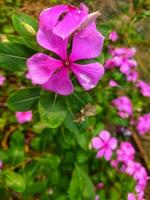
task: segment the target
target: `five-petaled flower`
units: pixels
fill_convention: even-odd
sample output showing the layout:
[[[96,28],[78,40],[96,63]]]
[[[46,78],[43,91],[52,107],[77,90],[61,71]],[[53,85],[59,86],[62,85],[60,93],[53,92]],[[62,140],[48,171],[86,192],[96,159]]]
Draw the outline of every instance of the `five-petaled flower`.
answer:
[[[104,130],[100,132],[99,136],[93,138],[92,141],[92,145],[94,149],[98,150],[96,157],[98,157],[96,158],[103,157],[103,155],[106,160],[110,160],[110,159],[112,155],[112,151],[116,149],[117,145],[117,139],[113,137],[111,137],[109,132],[105,130]]]
[[[89,90],[95,87],[102,76],[103,76],[104,72],[103,66],[97,62],[88,64],[80,64],[76,62],[87,59],[93,59],[97,57],[100,53],[102,49],[103,45],[104,37],[97,31],[95,23],[95,17],[91,17],[89,21],[88,15],[87,8],[82,6],[81,13],[79,9],[78,9],[59,6],[46,10],[44,10],[40,16],[40,28],[37,34],[37,40],[40,45],[44,48],[56,54],[58,58],[54,58],[44,53],[37,53],[27,60],[27,64],[29,72],[32,82],[40,85],[46,90],[52,91],[61,95],[68,95],[73,93],[74,89],[73,85],[70,79],[70,75],[73,73],[76,77],[81,86],[86,90]],[[59,21],[59,18],[62,13],[64,13],[64,9],[66,9],[64,18]],[[80,22],[84,22],[84,26],[82,23],[77,23],[76,18],[79,18]],[[73,35],[67,37],[72,31],[76,30]],[[82,12],[86,13],[86,17],[81,15]],[[66,28],[66,22],[68,28]],[[65,27],[62,29],[59,27]],[[78,13],[80,13],[78,17]]]

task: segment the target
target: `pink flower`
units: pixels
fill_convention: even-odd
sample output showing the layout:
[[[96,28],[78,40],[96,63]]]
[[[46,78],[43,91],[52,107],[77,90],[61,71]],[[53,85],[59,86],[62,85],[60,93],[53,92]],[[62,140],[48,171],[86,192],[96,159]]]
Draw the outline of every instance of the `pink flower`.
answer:
[[[4,83],[4,82],[6,79],[4,76],[0,75],[0,85],[1,87]]]
[[[112,150],[115,150],[117,146],[117,142],[116,138],[111,137],[109,132],[105,130],[104,130],[100,132],[99,136],[93,138],[92,140],[92,144],[93,148],[94,148],[99,151],[97,153],[97,158],[99,158],[103,156],[104,156],[106,160],[110,160],[110,159],[112,155]]]
[[[118,36],[117,32],[116,31],[112,31],[109,35],[109,40],[111,40],[113,42],[117,41],[119,37]]]
[[[2,169],[3,165],[3,163],[1,159],[0,161],[0,171]]]
[[[95,200],[100,200],[99,195],[96,195],[95,198]]]
[[[127,118],[132,115],[132,104],[130,100],[127,96],[122,96],[117,98],[112,101],[112,104],[117,108],[119,116],[122,118]]]
[[[135,70],[130,70],[126,75],[128,83],[129,82],[136,82],[138,78],[138,72]]]
[[[104,70],[103,66],[98,63],[83,64],[85,65],[76,63],[77,61],[85,59],[92,59],[97,57],[100,53],[102,49],[103,45],[104,37],[97,31],[96,26],[94,22],[89,23],[87,26],[82,28],[78,31],[74,33],[70,53],[68,53],[68,48],[70,45],[70,38],[63,39],[52,32],[56,32],[49,29],[49,24],[46,23],[48,17],[44,10],[40,17],[40,24],[44,24],[45,29],[40,29],[37,34],[37,40],[40,45],[44,48],[51,51],[59,56],[59,59],[52,58],[44,53],[37,53],[27,60],[27,64],[29,72],[30,77],[33,82],[42,86],[46,90],[55,92],[61,95],[68,95],[74,92],[74,88],[69,76],[73,73],[76,77],[81,86],[86,90],[89,90],[95,87],[100,79],[104,75]],[[72,21],[66,25],[68,28],[68,24],[73,24],[73,21]],[[74,15],[70,18],[73,20]]]
[[[134,159],[135,154],[135,150],[131,143],[127,142],[121,142],[120,146],[117,150],[116,152],[117,156],[117,161],[121,162],[126,163],[129,161]]]
[[[25,112],[16,112],[16,117],[18,122],[21,124],[28,122],[30,122],[32,119],[32,111],[27,111]]]
[[[150,84],[147,83],[143,81],[138,81],[137,86],[140,90],[140,92],[143,96],[148,97],[150,97]]]
[[[110,87],[114,87],[118,86],[118,83],[116,81],[112,80],[109,81],[109,85]]]
[[[128,199],[126,200],[137,200],[137,199],[134,193],[129,193],[128,195]]]
[[[139,117],[136,125],[136,129],[137,129],[140,135],[144,135],[146,133],[150,131],[150,113],[146,113],[148,114],[145,114]]]

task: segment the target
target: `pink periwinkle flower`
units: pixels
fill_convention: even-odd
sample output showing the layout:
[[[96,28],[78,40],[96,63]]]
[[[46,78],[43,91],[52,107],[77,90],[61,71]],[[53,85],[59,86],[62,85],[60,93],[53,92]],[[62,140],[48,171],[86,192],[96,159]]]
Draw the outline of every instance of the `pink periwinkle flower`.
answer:
[[[132,177],[136,180],[137,184],[136,187],[136,191],[139,193],[143,192],[147,184],[149,178],[146,170],[140,163],[136,162],[129,160],[131,161],[128,161],[126,169],[126,173],[131,176],[134,176]]]
[[[95,200],[100,200],[99,195],[96,195],[95,198]]]
[[[117,49],[112,49],[109,51],[112,56],[112,58],[111,58],[107,60],[106,60],[105,64],[105,68],[110,69],[108,68],[118,67],[120,68],[120,72],[126,75],[127,74],[129,73],[131,69],[133,69],[137,66],[137,62],[132,58],[134,55],[136,51],[135,48],[115,48]]]
[[[112,155],[113,150],[115,150],[117,146],[117,139],[113,137],[111,137],[109,132],[105,130],[102,130],[99,135],[99,136],[93,138],[92,140],[92,144],[93,148],[96,148],[94,149],[98,150],[96,157],[99,158],[105,156],[103,157],[107,160],[111,160],[110,159]]]
[[[134,193],[128,193],[128,199],[126,200],[137,200],[137,199]]]
[[[138,72],[135,70],[130,70],[126,75],[128,83],[129,82],[136,82],[138,78]]]
[[[144,135],[144,134],[149,132],[150,130],[150,113],[146,113],[148,114],[145,114],[139,117],[136,125],[136,129],[137,129],[140,135]]]
[[[27,111],[25,112],[16,112],[16,116],[18,123],[22,124],[28,122],[30,122],[32,119],[32,111]]]
[[[60,6],[51,8],[43,11],[40,17],[40,28],[37,34],[37,40],[40,45],[44,48],[56,54],[59,58],[57,59],[43,53],[37,53],[27,60],[27,64],[30,76],[32,81],[37,84],[41,85],[43,89],[55,92],[61,95],[68,95],[73,93],[74,89],[73,85],[70,79],[70,75],[73,73],[76,77],[79,83],[85,90],[89,90],[95,87],[100,79],[104,73],[104,69],[102,65],[98,63],[83,64],[78,64],[77,61],[87,59],[92,59],[97,57],[100,53],[102,49],[103,45],[104,37],[97,31],[95,23],[95,17],[88,19],[72,36],[72,46],[68,54],[68,49],[70,42],[70,37],[65,37],[73,31],[71,30],[75,31],[81,22],[82,17],[87,19],[87,9],[83,8],[80,10],[76,10],[76,8],[67,6],[68,11],[64,5],[60,5]],[[59,22],[59,18],[62,14],[66,14],[64,18]],[[51,28],[53,25],[55,21],[56,23],[53,30]],[[76,13],[81,13],[81,18]],[[56,8],[60,11],[56,12]],[[57,20],[53,19],[57,17]],[[84,17],[82,15],[86,15]]]
[[[2,169],[3,165],[3,161],[1,159],[0,161],[0,171]]]
[[[109,86],[112,87],[117,87],[118,85],[118,83],[116,81],[112,80],[109,81]]]
[[[0,75],[0,85],[1,87],[4,83],[4,82],[6,79],[4,76]]]
[[[117,157],[117,161],[121,162],[126,163],[131,160],[134,160],[135,152],[135,150],[132,144],[128,142],[121,142],[120,146],[117,150],[116,153]]]
[[[147,83],[143,81],[138,81],[138,83],[136,84],[139,89],[140,89],[140,93],[144,96],[146,97],[150,97],[150,84]]]
[[[113,32],[110,32],[109,36],[109,40],[113,41],[111,42],[116,42],[118,39],[119,38],[117,32],[115,31],[111,31]]]
[[[117,98],[112,101],[113,106],[114,106],[116,107],[118,111],[118,115],[122,118],[127,118],[132,115],[132,104],[130,100],[127,96],[121,96]]]

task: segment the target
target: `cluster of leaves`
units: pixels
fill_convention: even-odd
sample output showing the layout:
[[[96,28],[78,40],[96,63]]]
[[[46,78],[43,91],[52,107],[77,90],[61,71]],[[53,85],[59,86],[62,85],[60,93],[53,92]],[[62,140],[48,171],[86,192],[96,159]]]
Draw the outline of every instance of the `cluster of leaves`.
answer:
[[[15,29],[19,34],[15,36],[11,34],[8,38],[9,42],[5,43],[0,43],[0,67],[5,73],[8,79],[8,90],[5,85],[0,92],[3,103],[7,99],[2,108],[0,123],[1,136],[0,136],[2,147],[0,150],[0,159],[5,164],[0,174],[0,199],[9,199],[10,196],[14,199],[38,199],[45,200],[49,199],[54,200],[94,200],[95,196],[95,190],[94,186],[101,181],[105,184],[104,190],[99,190],[100,199],[121,200],[127,200],[127,192],[134,192],[135,182],[129,177],[123,174],[115,172],[105,160],[101,159],[101,161],[95,159],[95,153],[91,150],[90,145],[91,138],[96,135],[104,128],[110,127],[113,134],[116,126],[120,125],[128,127],[130,121],[120,119],[110,104],[111,100],[117,96],[117,92],[115,88],[112,89],[108,87],[109,73],[106,74],[105,77],[95,89],[90,92],[86,92],[82,90],[74,78],[75,91],[72,95],[65,97],[60,97],[55,94],[44,91],[39,88],[31,85],[30,81],[25,78],[26,68],[26,60],[37,51],[45,51],[37,45],[35,37],[37,30],[37,21],[24,14],[20,14],[13,17],[13,24]],[[141,106],[141,102],[138,97],[136,91],[134,93],[128,89],[133,87],[128,83],[124,83],[124,78],[119,73],[115,72],[112,76],[122,85],[121,91],[126,91],[134,100],[137,106]],[[31,124],[18,125],[14,116],[14,112],[19,111],[27,111],[32,110],[34,114],[34,118]],[[107,25],[103,24],[99,27],[103,33],[107,37],[110,28]],[[104,53],[96,60],[103,63],[107,55]]]

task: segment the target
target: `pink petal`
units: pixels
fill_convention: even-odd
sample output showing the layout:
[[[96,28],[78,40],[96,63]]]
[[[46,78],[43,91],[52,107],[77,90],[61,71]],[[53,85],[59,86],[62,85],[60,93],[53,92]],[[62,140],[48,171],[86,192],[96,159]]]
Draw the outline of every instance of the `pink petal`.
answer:
[[[87,17],[88,16],[86,11],[82,9],[83,10],[80,10],[74,7],[70,6],[68,6],[69,12],[65,15],[67,16],[64,16],[63,20],[59,22],[57,26],[53,30],[55,34],[63,38],[64,39],[66,38],[71,34],[84,22]]]
[[[103,75],[104,74],[104,70],[103,66],[98,63],[94,63],[83,65],[73,63],[71,66],[71,68],[73,72],[78,80],[80,84],[85,90],[89,90],[95,87],[100,79]]]
[[[52,75],[56,70],[57,69],[62,66],[62,61],[58,60],[55,59],[43,53],[37,53],[27,60],[27,64],[31,80],[35,83],[40,84],[40,85],[45,83],[49,80]]]
[[[110,137],[110,133],[108,131],[104,130],[100,132],[99,136],[102,140],[106,142],[109,141]]]
[[[43,85],[43,87],[44,89],[52,91],[57,93],[61,95],[68,95],[72,93],[74,89],[71,81],[68,74],[68,70],[64,67],[60,69],[60,70],[53,74],[53,75],[48,81],[48,82]]]
[[[105,151],[104,147],[103,149],[99,150],[96,155],[97,158],[99,158],[103,156],[104,156]]]
[[[75,34],[73,40],[72,53],[71,51],[70,59],[73,61],[84,59],[89,59],[97,57],[101,53],[103,45],[104,39],[104,38],[96,29],[95,23],[94,25],[92,22],[92,24],[80,31],[76,33]]]
[[[54,6],[54,7],[43,10],[40,15],[39,20],[40,29],[44,29],[46,31],[50,30],[56,25],[59,18],[61,14],[65,13],[67,11],[68,7],[67,5],[56,5],[58,6]]]
[[[114,149],[112,150],[116,149],[117,145],[117,139],[115,138],[110,138],[109,143],[109,148]]]
[[[111,149],[107,148],[105,152],[105,155],[104,156],[107,161],[109,161],[112,155],[112,153]]]
[[[46,49],[51,51],[57,54],[57,55],[63,59],[65,59],[67,56],[67,52],[68,38],[64,40],[60,37],[56,35],[52,32],[52,30],[47,31],[43,30],[44,31],[40,30],[39,30],[37,34],[37,40],[40,45],[41,46]]]
[[[92,140],[92,144],[93,148],[98,149],[100,149],[103,145],[103,144],[99,137],[94,137]]]

